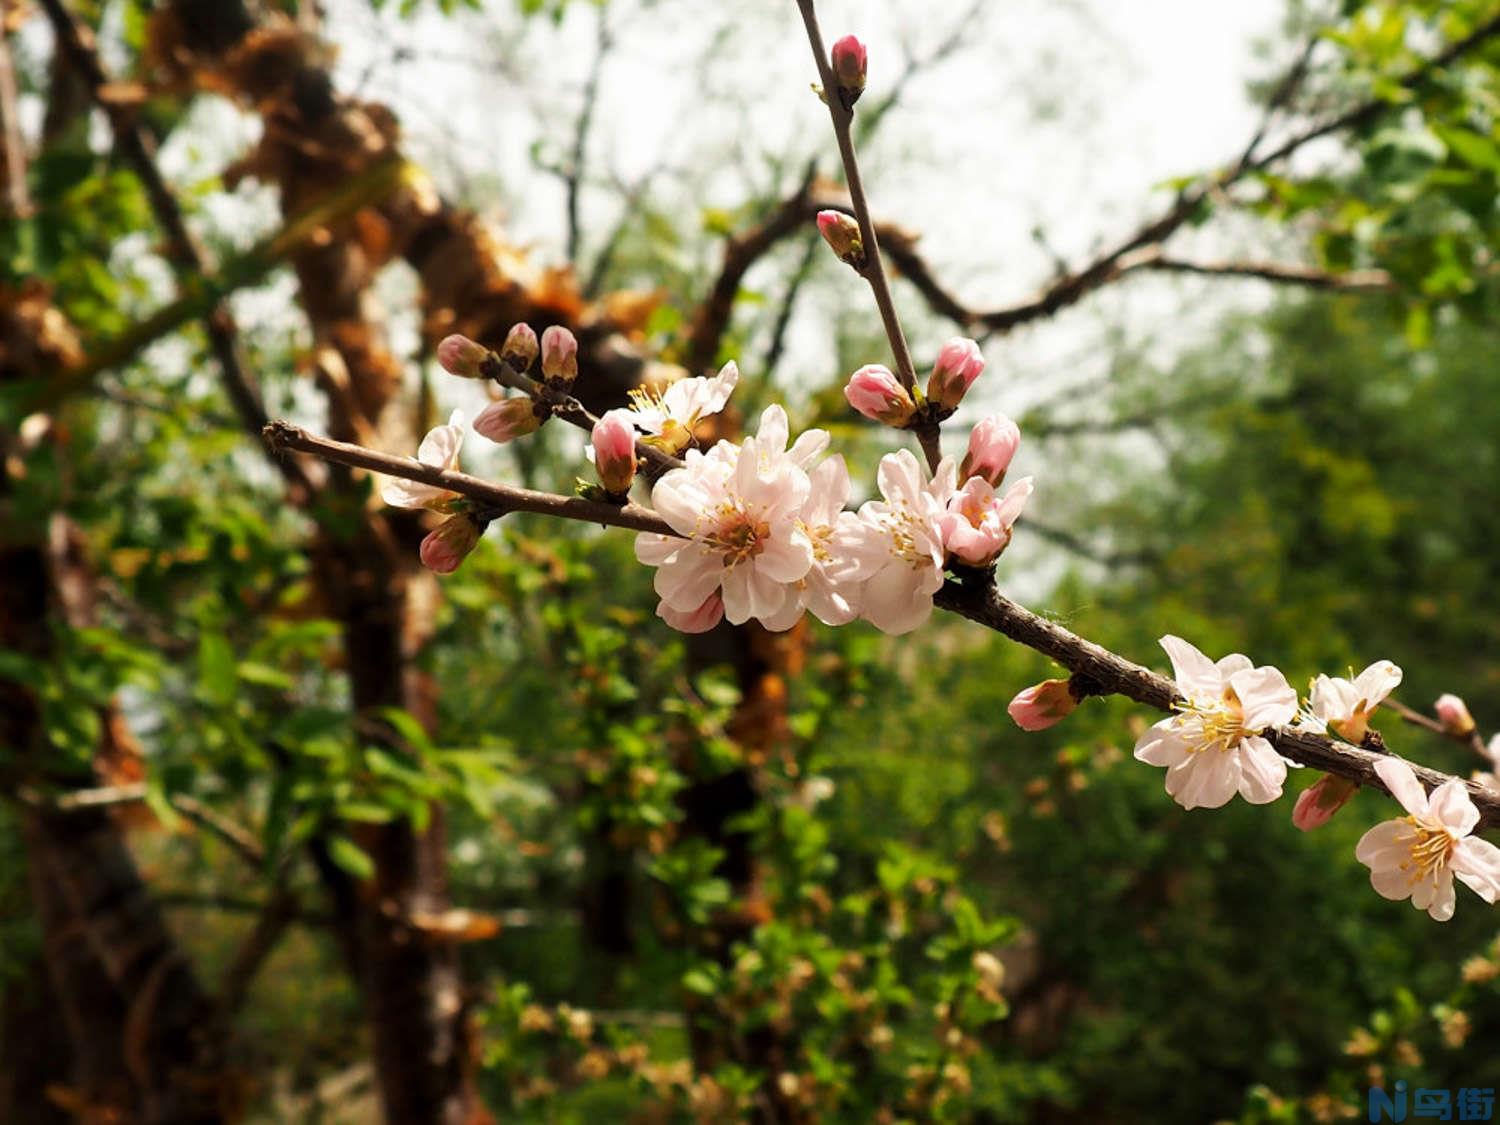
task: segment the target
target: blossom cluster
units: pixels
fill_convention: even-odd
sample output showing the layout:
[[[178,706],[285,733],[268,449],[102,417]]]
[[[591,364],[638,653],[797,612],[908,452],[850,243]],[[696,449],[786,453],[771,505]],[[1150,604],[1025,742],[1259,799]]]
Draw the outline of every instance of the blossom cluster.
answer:
[[[927,620],[948,566],[989,567],[1004,553],[1033,487],[1029,477],[999,491],[1021,439],[1016,423],[998,414],[974,426],[962,461],[944,457],[931,472],[907,449],[888,453],[880,461],[877,480],[881,496],[850,511],[851,479],[842,455],[827,453],[831,435],[813,428],[792,439],[788,416],[779,404],[765,408],[755,434],[738,443],[720,439],[705,450],[696,444],[701,422],[725,408],[740,376],[733,361],[712,377],[694,377],[633,392],[629,406],[607,412],[593,427],[588,450],[604,494],[622,503],[637,472],[639,444],[682,460],[657,478],[651,490],[652,507],[677,534],[640,533],[636,543],[637,559],[656,569],[654,584],[663,621],[684,632],[703,632],[726,620],[737,625],[754,619],[774,632],[791,628],[806,612],[833,626],[862,618],[891,634],[907,633]],[[845,395],[862,414],[904,427],[930,402],[929,411],[951,412],[985,367],[977,343],[956,338],[939,351],[925,397],[882,368],[863,368],[851,378]],[[452,513],[423,543],[422,560],[440,572],[454,569],[477,539],[477,529],[452,492],[399,480],[385,489],[387,503]],[[577,374],[576,342],[565,328],[548,328],[538,345],[530,328],[519,324],[509,335],[501,359],[522,372],[540,351],[546,387],[564,391]],[[475,432],[501,443],[534,431],[549,417],[546,402],[523,394],[491,403],[474,422]],[[462,441],[461,414],[424,438],[417,459],[433,467],[454,469]],[[488,350],[461,337],[450,337],[438,349],[439,362],[457,375],[483,376]],[[898,388],[902,406],[893,414],[876,409],[863,389],[872,376]]]

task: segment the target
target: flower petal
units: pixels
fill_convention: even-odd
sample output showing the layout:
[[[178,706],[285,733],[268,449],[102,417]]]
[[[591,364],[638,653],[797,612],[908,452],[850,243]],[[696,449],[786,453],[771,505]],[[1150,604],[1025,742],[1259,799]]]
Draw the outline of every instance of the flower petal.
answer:
[[[1374,766],[1375,771],[1390,792],[1408,813],[1414,816],[1426,816],[1428,809],[1428,802],[1426,792],[1416,777],[1409,764],[1396,757],[1382,757]]]
[[[1173,635],[1165,635],[1158,641],[1171,660],[1176,684],[1185,694],[1194,693],[1202,695],[1218,696],[1222,689],[1222,679],[1213,662],[1189,642]]]
[[[1457,877],[1478,894],[1488,903],[1493,904],[1500,898],[1500,848],[1487,840],[1470,836],[1456,843],[1451,863],[1453,870]]]
[[[1284,760],[1265,739],[1255,736],[1242,739],[1238,748],[1240,770],[1239,793],[1251,804],[1266,804],[1280,798],[1287,775],[1287,768]]]
[[[1467,836],[1478,823],[1480,816],[1469,795],[1467,787],[1463,781],[1456,778],[1443,784],[1433,791],[1429,798],[1428,807],[1429,815],[1435,816],[1455,836]]]

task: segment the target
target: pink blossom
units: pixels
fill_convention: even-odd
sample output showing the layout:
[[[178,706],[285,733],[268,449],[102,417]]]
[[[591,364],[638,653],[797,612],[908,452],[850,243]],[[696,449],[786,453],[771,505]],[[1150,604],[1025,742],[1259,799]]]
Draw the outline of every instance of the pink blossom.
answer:
[[[1358,786],[1355,782],[1337,775],[1327,774],[1300,794],[1295,804],[1292,819],[1294,826],[1303,831],[1310,831],[1325,823],[1344,806],[1357,790]]]
[[[946,550],[970,566],[983,567],[991,565],[1009,545],[1013,528],[1033,490],[1032,478],[1025,478],[1014,483],[1002,497],[996,495],[991,485],[982,478],[973,477],[950,500],[940,522]]]
[[[1341,738],[1357,744],[1362,741],[1368,730],[1369,719],[1378,706],[1402,681],[1402,670],[1391,661],[1380,661],[1369,666],[1353,680],[1320,675],[1313,680],[1309,697],[1310,729],[1321,730],[1330,726]]]
[[[706,454],[689,449],[684,467],[664,474],[653,487],[652,500],[657,511],[681,538],[648,533],[636,537],[637,560],[658,568],[654,586],[664,605],[682,614],[698,611],[715,590],[721,591],[726,619],[737,625],[753,617],[779,624],[786,617],[788,600],[796,597],[794,586],[806,576],[814,561],[813,547],[798,518],[811,490],[808,476],[785,455],[762,457],[757,439],[751,437],[740,448],[722,441]]]
[[[517,371],[524,373],[528,370],[539,354],[540,347],[536,333],[530,326],[523,322],[512,326],[507,335],[501,350],[502,359]]]
[[[723,410],[739,379],[738,366],[731,360],[713,377],[696,377],[680,379],[663,387],[645,386],[630,391],[632,418],[637,429],[651,436],[646,441],[675,455],[692,443],[694,430],[701,420]]]
[[[844,388],[845,397],[853,408],[866,417],[899,428],[910,420],[915,410],[915,405],[909,393],[889,369],[881,365],[868,365],[855,371]]]
[[[959,470],[959,479],[964,482],[974,477],[982,478],[996,488],[1001,483],[1016,452],[1021,438],[1020,431],[1014,422],[1003,414],[994,414],[980,421],[971,431],[968,448]]]
[[[1481,818],[1462,780],[1452,779],[1427,794],[1409,765],[1400,759],[1386,756],[1375,763],[1376,773],[1409,815],[1379,824],[1364,834],[1356,846],[1356,858],[1371,868],[1371,884],[1381,896],[1393,900],[1410,898],[1414,907],[1426,910],[1435,921],[1447,921],[1455,910],[1454,876],[1492,905],[1500,895],[1500,847],[1471,834]]]
[[[467,378],[479,378],[484,376],[480,366],[488,355],[488,350],[478,343],[462,335],[454,334],[446,337],[437,345],[436,354],[439,363],[448,373]]]
[[[473,430],[492,441],[503,444],[538,429],[543,420],[537,413],[536,404],[528,397],[518,396],[504,399],[490,404],[474,419]]]
[[[632,420],[633,416],[629,410],[621,408],[607,411],[592,429],[591,442],[594,463],[600,480],[607,492],[616,495],[622,495],[628,492],[636,472],[635,431]]]
[[[1008,706],[1007,713],[1024,731],[1037,731],[1046,729],[1060,721],[1076,708],[1078,701],[1072,694],[1069,681],[1065,679],[1050,679],[1022,690],[1014,697]]]
[[[685,612],[674,609],[664,601],[659,603],[657,613],[669,626],[678,631],[689,634],[698,634],[707,632],[717,626],[724,616],[724,605],[720,592],[716,591],[709,595],[702,605],[693,611]]]
[[[1182,697],[1175,714],[1151,727],[1138,741],[1133,755],[1140,761],[1167,768],[1166,790],[1183,808],[1222,807],[1237,792],[1252,804],[1266,804],[1281,796],[1287,765],[1262,734],[1265,729],[1289,723],[1297,714],[1297,695],[1280,671],[1270,666],[1256,667],[1242,654],[1231,654],[1215,663],[1186,641],[1169,634],[1159,641],[1173,663],[1176,688]]]
[[[417,459],[423,465],[448,471],[457,470],[464,437],[464,416],[462,410],[454,410],[447,425],[435,427],[424,437],[419,447]],[[382,498],[387,505],[405,508],[438,508],[454,498],[457,494],[437,486],[404,479],[394,478],[386,482],[382,490]]]
[[[1435,703],[1434,708],[1440,723],[1448,734],[1460,737],[1465,737],[1474,731],[1476,724],[1463,699],[1453,694],[1442,694]]]
[[[928,399],[948,409],[955,409],[985,368],[985,361],[976,342],[970,339],[955,337],[947,342],[940,350],[927,386]]]
[[[578,342],[573,333],[565,327],[555,325],[543,330],[540,343],[542,372],[548,381],[563,384],[570,384],[576,379],[578,372],[577,356]]]
[[[933,595],[943,584],[944,551],[941,518],[954,490],[955,471],[951,459],[943,459],[931,481],[911,451],[902,450],[882,457],[877,478],[884,500],[867,502],[859,510],[857,519],[840,532],[836,540],[838,553],[852,564],[844,581],[862,583],[860,614],[885,632],[902,635],[924,623],[932,613]]]
[[[845,543],[852,537],[857,537],[859,520],[855,513],[844,509],[851,490],[849,474],[843,456],[828,457],[809,473],[810,491],[799,518],[803,529],[812,544],[814,560],[809,572],[799,584],[800,604],[825,624],[833,626],[847,624],[859,615],[863,583],[857,578],[857,569],[844,550]]]
[[[452,573],[477,544],[481,533],[478,526],[467,514],[461,513],[449,517],[422,540],[419,549],[419,557],[424,566],[440,574]]]
[[[816,219],[818,228],[825,241],[838,257],[846,263],[857,265],[863,261],[864,251],[861,232],[858,224],[853,217],[836,210],[823,210],[818,213]]]

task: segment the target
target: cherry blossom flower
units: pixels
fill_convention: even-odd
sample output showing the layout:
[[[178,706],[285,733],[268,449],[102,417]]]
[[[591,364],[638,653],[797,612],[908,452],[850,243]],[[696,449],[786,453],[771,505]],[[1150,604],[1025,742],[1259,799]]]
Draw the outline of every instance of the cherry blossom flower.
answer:
[[[655,509],[682,538],[646,533],[637,537],[636,554],[640,562],[657,567],[655,589],[667,608],[682,614],[699,611],[713,592],[721,589],[725,616],[736,625],[753,617],[781,624],[788,599],[797,596],[792,584],[804,579],[814,562],[813,545],[798,519],[810,493],[809,477],[782,453],[762,459],[757,438],[748,438],[741,448],[721,441],[707,454],[690,449],[685,466],[662,475],[651,492]]]
[[[1050,679],[1025,689],[1016,695],[1007,707],[1007,712],[1020,728],[1027,731],[1039,731],[1054,725],[1076,709],[1078,702],[1071,691],[1069,679]]]
[[[903,450],[882,457],[877,478],[884,500],[866,502],[858,511],[858,521],[839,537],[840,549],[853,564],[848,579],[863,584],[860,615],[887,633],[902,634],[917,628],[931,616],[934,593],[942,586],[945,555],[941,519],[955,488],[955,469],[951,459],[943,459],[931,481],[911,451]]]
[[[417,460],[424,465],[448,471],[456,471],[465,434],[464,415],[461,410],[453,410],[448,423],[434,428],[425,436],[419,446]],[[393,478],[387,481],[382,489],[382,498],[386,504],[397,507],[439,509],[458,495],[453,492],[436,486],[410,480]]]
[[[1288,767],[1260,732],[1290,722],[1297,713],[1297,696],[1280,671],[1270,666],[1254,667],[1248,657],[1233,653],[1215,663],[1188,642],[1169,634],[1159,640],[1172,662],[1176,687],[1183,698],[1176,706],[1176,714],[1152,726],[1138,741],[1133,755],[1140,761],[1167,768],[1166,791],[1185,808],[1220,808],[1238,792],[1252,804],[1265,804],[1280,797]]]
[[[992,486],[983,478],[973,477],[952,497],[940,521],[945,548],[965,564],[981,568],[992,564],[1009,545],[1013,528],[1033,490],[1032,478],[1025,478],[1014,483],[1003,496],[997,496]]]
[[[1309,699],[1310,716],[1305,716],[1304,723],[1308,728],[1321,732],[1330,727],[1343,739],[1356,744],[1361,742],[1368,730],[1369,719],[1378,706],[1402,681],[1402,670],[1391,661],[1381,661],[1370,665],[1352,680],[1319,675],[1312,683]]]
[[[713,377],[692,377],[673,382],[662,391],[645,386],[630,391],[635,426],[651,438],[646,439],[669,453],[677,454],[691,444],[695,428],[702,419],[720,412],[726,404],[739,379],[738,366],[731,360]]]
[[[1379,824],[1364,834],[1356,846],[1356,858],[1371,868],[1371,884],[1381,896],[1392,900],[1411,899],[1414,908],[1426,910],[1435,921],[1447,921],[1455,910],[1454,876],[1492,905],[1500,895],[1500,847],[1470,834],[1481,819],[1462,780],[1452,779],[1427,794],[1409,765],[1398,758],[1386,757],[1375,763],[1376,773],[1409,815]]]
[[[818,464],[810,474],[810,492],[798,519],[813,548],[813,565],[799,583],[797,604],[811,613],[830,627],[847,624],[859,616],[862,584],[856,576],[857,568],[849,558],[846,544],[859,537],[859,518],[854,512],[845,510],[851,487],[847,466],[842,456],[835,455]]]

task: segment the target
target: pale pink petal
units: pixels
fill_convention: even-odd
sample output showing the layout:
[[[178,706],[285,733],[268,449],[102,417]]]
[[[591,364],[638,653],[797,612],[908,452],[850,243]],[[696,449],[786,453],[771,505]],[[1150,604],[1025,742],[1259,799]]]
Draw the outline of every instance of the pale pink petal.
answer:
[[[1236,754],[1211,751],[1192,755],[1182,763],[1168,771],[1166,777],[1166,791],[1185,808],[1219,808],[1228,802],[1239,788],[1240,772]]]
[[[1427,908],[1430,916],[1433,920],[1442,922],[1451,919],[1455,911],[1456,897],[1452,874],[1446,872],[1437,879]]]
[[[385,483],[381,493],[382,499],[387,505],[403,508],[422,508],[451,498],[454,494],[445,489],[424,483],[396,478],[392,478]]]
[[[1134,758],[1153,766],[1166,767],[1176,766],[1190,755],[1189,745],[1177,733],[1172,720],[1168,719],[1157,723],[1141,736],[1134,749]]]
[[[771,537],[753,561],[754,567],[773,581],[784,583],[796,582],[806,576],[814,561],[813,547],[807,535],[800,530],[794,529],[783,535]]]
[[[1289,723],[1297,712],[1297,694],[1279,670],[1268,666],[1237,671],[1231,675],[1229,681],[1242,706],[1246,729],[1257,730]]]
[[[1471,836],[1457,842],[1451,862],[1452,869],[1458,878],[1490,904],[1494,904],[1500,897],[1500,848],[1489,841]]]
[[[1395,901],[1405,899],[1412,895],[1413,886],[1404,872],[1391,867],[1372,868],[1370,878],[1372,886],[1382,897]]]
[[[1378,824],[1363,834],[1356,845],[1355,856],[1361,862],[1375,868],[1386,868],[1394,866],[1405,859],[1417,834],[1416,828],[1405,820],[1390,820]]]
[[[659,617],[675,630],[689,634],[699,634],[712,630],[723,618],[723,602],[716,591],[697,609],[686,613],[673,608],[664,601],[659,604],[656,611]]]
[[[932,607],[931,590],[924,594],[919,591],[924,581],[923,575],[909,566],[900,563],[887,566],[875,574],[864,587],[863,616],[884,632],[894,635],[906,634],[925,623],[931,617]]]
[[[1189,642],[1173,635],[1165,635],[1158,641],[1171,660],[1176,685],[1186,694],[1217,696],[1222,689],[1222,679],[1213,662]]]
[[[726,571],[719,557],[699,549],[692,548],[679,552],[657,568],[653,585],[658,596],[673,608],[683,612],[690,612],[699,608],[724,579]]]
[[[637,536],[635,543],[635,554],[638,562],[655,567],[665,563],[681,550],[690,544],[689,540],[676,537],[652,533],[642,533]]]
[[[1274,801],[1281,796],[1287,773],[1286,762],[1265,739],[1258,737],[1247,737],[1240,742],[1238,752],[1240,767],[1239,793],[1251,804],[1264,804]]]
[[[1245,655],[1237,653],[1232,653],[1216,661],[1216,668],[1221,678],[1226,681],[1233,675],[1239,672],[1250,670],[1253,666],[1253,662]]]
[[[1390,792],[1408,813],[1414,816],[1426,816],[1428,809],[1428,802],[1426,792],[1407,763],[1396,757],[1382,757],[1374,766],[1375,771]]]
[[[1402,681],[1403,676],[1402,669],[1390,661],[1381,661],[1370,665],[1357,676],[1352,686],[1354,694],[1365,703],[1364,710],[1371,710],[1388,696]]]
[[[1478,823],[1480,816],[1470,797],[1465,783],[1458,779],[1452,779],[1438,787],[1429,796],[1428,815],[1435,816],[1454,836],[1466,836]]]

